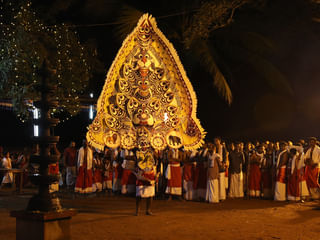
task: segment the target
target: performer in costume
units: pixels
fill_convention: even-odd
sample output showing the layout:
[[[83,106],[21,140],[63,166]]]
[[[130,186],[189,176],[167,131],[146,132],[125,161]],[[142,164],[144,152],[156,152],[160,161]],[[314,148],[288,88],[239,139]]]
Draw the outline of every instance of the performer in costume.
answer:
[[[88,145],[86,140],[83,140],[83,144],[81,148],[79,149],[78,153],[78,157],[77,170],[78,174],[75,187],[75,192],[82,193],[80,194],[88,193],[92,193],[92,183],[93,178],[92,171],[92,165],[93,155],[91,147]]]
[[[276,180],[274,196],[274,200],[277,201],[284,201],[287,199],[286,192],[286,185],[287,181],[286,177],[286,169],[289,159],[289,153],[286,142],[281,142],[280,147],[283,151],[279,153],[276,165]]]
[[[313,137],[309,139],[309,148],[306,153],[305,155],[306,171],[305,169],[306,178],[306,182],[309,189],[311,199],[320,199],[320,193],[319,182],[320,158],[320,150],[319,146],[316,145],[317,139]]]
[[[218,182],[219,176],[219,166],[221,163],[220,158],[222,157],[217,153],[216,152],[216,146],[212,145],[208,153],[208,178],[207,183],[206,200],[210,203],[218,203],[219,201],[219,180]]]
[[[167,186],[166,190],[166,194],[168,194],[170,200],[172,197],[172,195],[179,196],[179,198],[182,194],[182,172],[180,163],[181,161],[181,154],[179,150],[180,149],[171,149],[168,153],[168,157],[169,163],[166,170]]]
[[[190,81],[173,46],[158,28],[155,20],[150,14],[144,14],[131,34],[124,40],[123,44],[110,68],[101,94],[98,100],[96,117],[90,125],[86,136],[91,145],[98,149],[103,150],[104,146],[112,147],[119,147],[130,150],[141,145],[141,139],[155,150],[163,150],[167,147],[177,149],[182,147],[186,150],[194,150],[202,146],[205,133],[196,114],[197,99]]]
[[[156,168],[153,156],[152,150],[144,147],[136,152],[137,162],[137,171],[135,174],[137,178],[136,185],[136,211],[135,215],[137,216],[139,215],[141,199],[146,197],[146,215],[152,215],[151,207],[152,205],[152,199],[155,195]]]

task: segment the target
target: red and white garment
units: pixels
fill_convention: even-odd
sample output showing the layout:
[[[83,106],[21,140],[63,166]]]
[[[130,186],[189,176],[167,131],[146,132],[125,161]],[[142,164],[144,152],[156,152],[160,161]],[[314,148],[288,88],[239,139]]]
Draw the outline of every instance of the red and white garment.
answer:
[[[194,181],[193,187],[195,192],[195,195],[197,199],[204,199],[206,198],[207,186],[207,161],[207,154],[208,150],[206,149],[201,151],[200,151],[198,155],[198,159],[195,170]]]
[[[102,178],[102,170],[100,169],[102,162],[101,164],[101,160],[96,158],[95,160],[94,158],[95,166],[96,166],[94,170],[93,177],[93,192],[101,192],[102,190],[103,179]]]
[[[121,192],[122,194],[126,194],[128,193],[130,194],[135,192],[136,188],[136,177],[134,173],[135,167],[135,162],[134,160],[130,160],[134,157],[134,153],[132,151],[124,150],[121,153],[121,154],[124,159],[124,160],[122,164],[123,172],[122,170],[121,187]]]
[[[254,163],[250,163],[249,178],[248,186],[249,190],[249,195],[252,197],[260,197],[261,191],[261,170],[259,164],[260,166],[260,164],[256,162]],[[260,153],[256,153],[256,154],[260,159],[262,161],[264,157],[263,153],[259,154]]]
[[[195,161],[185,162],[183,169],[183,187],[185,194],[184,193],[184,198],[187,200],[193,200],[194,195],[194,191],[193,186],[195,170],[196,166],[196,162]],[[196,153],[196,151],[193,151],[191,154],[190,159],[192,159],[195,157]]]
[[[165,175],[167,180],[166,194],[177,195],[181,195],[182,193],[182,175],[181,171],[180,162],[174,161],[173,161],[168,164]]]
[[[89,147],[83,148],[85,147],[81,147],[79,150],[78,155],[78,174],[75,187],[75,192],[84,193],[91,193],[92,191],[92,182],[93,184],[92,178],[93,180],[92,171],[92,164],[93,154],[91,148]]]
[[[140,169],[138,171],[136,183],[136,196],[139,197],[143,198],[147,198],[155,196],[155,183],[156,169],[154,166],[153,169],[150,171],[144,171]],[[143,180],[145,179],[151,180],[149,181]]]
[[[306,165],[305,172],[306,182],[312,199],[320,199],[320,189],[318,179],[319,181],[320,165],[320,148],[316,145],[313,150],[310,147],[307,151],[305,155],[305,159],[311,159],[312,165]],[[311,154],[311,150],[312,152],[312,156],[310,156]]]
[[[277,201],[285,201],[287,200],[286,195],[286,182],[287,184],[286,177],[286,165],[284,165],[279,168],[280,161],[283,154],[287,154],[288,150],[286,149],[280,153],[278,157],[276,166],[277,170],[276,175],[276,182],[275,187],[274,200]]]
[[[300,199],[300,186],[299,182],[300,182],[299,176],[299,172],[297,167],[300,155],[299,157],[298,153],[292,157],[290,157],[289,162],[287,168],[287,199],[291,201],[299,201]]]

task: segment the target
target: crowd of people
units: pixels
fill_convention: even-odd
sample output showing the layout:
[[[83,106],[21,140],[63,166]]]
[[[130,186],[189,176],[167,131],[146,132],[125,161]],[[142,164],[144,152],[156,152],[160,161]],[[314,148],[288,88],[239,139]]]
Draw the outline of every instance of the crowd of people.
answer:
[[[312,138],[306,143],[302,140],[294,144],[290,141],[272,142],[267,141],[263,142],[247,143],[239,142],[227,144],[217,137],[212,143],[206,143],[201,149],[189,151],[181,149],[166,149],[161,151],[157,150],[139,149],[127,150],[118,148],[114,149],[106,147],[104,151],[97,151],[91,147],[84,141],[82,147],[78,150],[73,140],[63,152],[60,165],[60,170],[55,167],[52,173],[61,175],[59,185],[81,194],[87,194],[105,191],[111,194],[122,194],[143,197],[145,189],[141,188],[143,181],[150,187],[150,181],[153,189],[152,194],[147,194],[149,198],[155,196],[162,199],[172,199],[200,201],[206,201],[212,203],[217,203],[223,201],[227,198],[258,198],[273,199],[277,201],[300,201],[320,199],[319,177],[320,161],[320,149],[316,138]],[[9,152],[3,154],[1,150],[2,157],[1,168],[22,168],[28,170],[28,164],[26,155],[22,153],[16,154],[12,160]],[[138,157],[148,154],[149,162],[145,162],[153,172],[152,181],[144,177],[138,172],[144,168],[137,163],[145,158]],[[1,186],[12,183],[12,172],[3,172]],[[24,185],[28,182],[26,173],[24,177]]]

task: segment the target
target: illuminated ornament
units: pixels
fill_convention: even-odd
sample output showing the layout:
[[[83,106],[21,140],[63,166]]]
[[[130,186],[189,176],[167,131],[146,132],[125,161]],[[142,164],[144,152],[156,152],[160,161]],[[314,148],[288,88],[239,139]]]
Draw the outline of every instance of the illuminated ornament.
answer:
[[[205,133],[196,116],[197,99],[195,93],[176,52],[173,46],[157,27],[155,19],[150,15],[144,13],[133,32],[125,40],[108,72],[104,87],[97,103],[97,114],[87,133],[87,140],[94,148],[103,149],[105,145],[109,146],[105,140],[105,133],[114,132],[121,134],[121,147],[128,149],[135,147],[142,148],[151,146],[155,149],[161,150],[168,146],[172,148],[178,148],[183,147],[187,150],[197,149],[202,145]]]
[[[120,137],[118,133],[113,131],[111,131],[107,132],[104,136],[104,144],[109,147],[112,148],[116,148],[120,146]]]
[[[155,164],[153,156],[153,152],[149,151],[137,151],[136,156],[137,154],[137,164],[139,168],[145,171],[149,171],[153,170],[153,167]]]
[[[158,133],[154,134],[151,138],[150,142],[152,147],[157,150],[163,150],[165,149],[167,145],[166,140],[162,134]]]
[[[181,132],[176,131],[172,130],[174,131],[171,131],[167,134],[166,139],[168,146],[175,149],[178,149],[183,146],[183,138],[181,134],[179,133]]]
[[[136,137],[134,133],[129,132],[127,133],[121,134],[121,147],[125,149],[133,149],[136,145]]]

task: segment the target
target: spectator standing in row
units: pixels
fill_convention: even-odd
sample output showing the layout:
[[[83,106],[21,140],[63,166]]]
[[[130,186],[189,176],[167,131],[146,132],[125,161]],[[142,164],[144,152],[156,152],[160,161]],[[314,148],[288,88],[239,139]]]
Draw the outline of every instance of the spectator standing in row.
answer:
[[[210,203],[218,203],[219,201],[219,166],[221,163],[221,156],[217,153],[216,152],[216,146],[214,145],[213,144],[209,150],[208,163],[208,175],[206,196],[206,200]]]
[[[320,193],[319,182],[320,158],[320,147],[316,145],[317,141],[316,137],[312,137],[309,141],[309,148],[306,153],[305,155],[306,171],[305,169],[306,175],[306,180],[310,193],[312,199],[320,199]]]
[[[13,173],[10,171],[6,171],[2,179],[1,186],[10,185],[13,183]],[[6,152],[2,160],[2,167],[6,169],[11,169],[12,167],[11,159],[10,157],[10,153],[8,152]]]
[[[181,163],[181,152],[177,149],[170,149],[168,153],[168,157],[169,163],[166,170],[166,175],[167,183],[166,194],[168,194],[171,200],[172,196],[176,196],[180,198],[182,194],[182,175],[180,161]]]
[[[89,146],[88,145],[86,140],[83,140],[83,144],[81,148],[79,149],[78,154],[78,158],[77,171],[78,173],[75,188],[75,192],[82,193],[92,193],[93,178],[92,171],[93,153],[91,147]]]
[[[262,144],[257,147],[257,151],[255,151],[251,154],[249,162],[249,180],[248,184],[249,192],[250,197],[260,197],[261,191],[261,171],[260,169],[261,163],[264,157],[264,148]]]
[[[280,149],[282,150],[279,155],[277,160],[276,167],[276,182],[274,196],[274,200],[277,201],[284,201],[287,199],[286,196],[286,185],[287,181],[286,176],[286,167],[288,163],[290,157],[289,152],[287,148],[288,147],[286,142],[282,142],[280,145]]]
[[[75,184],[76,177],[76,170],[77,172],[76,165],[77,161],[76,156],[77,158],[77,153],[76,146],[74,141],[71,141],[69,147],[67,147],[64,151],[63,157],[64,163],[65,168],[66,166],[66,184],[68,189],[73,189]]]
[[[243,189],[243,177],[242,168],[245,163],[245,158],[243,152],[241,151],[241,147],[240,143],[236,143],[235,150],[231,151],[229,155],[229,159],[230,165],[229,164],[230,182],[229,193],[229,197],[234,198],[240,198],[244,196]]]

